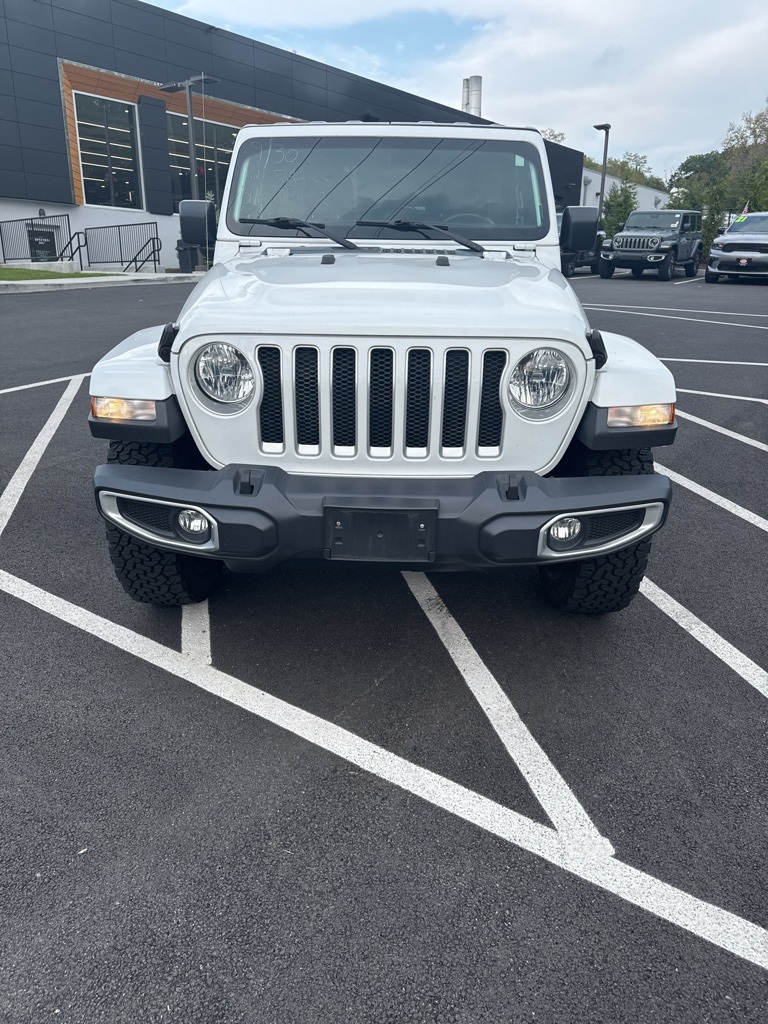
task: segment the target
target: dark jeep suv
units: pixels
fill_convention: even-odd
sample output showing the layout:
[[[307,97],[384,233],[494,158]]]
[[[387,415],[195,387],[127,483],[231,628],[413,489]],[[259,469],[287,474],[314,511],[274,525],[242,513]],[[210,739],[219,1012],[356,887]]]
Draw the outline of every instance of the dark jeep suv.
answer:
[[[660,280],[670,280],[677,266],[683,266],[687,277],[694,277],[698,273],[702,255],[702,215],[699,211],[677,210],[635,211],[631,213],[626,222],[613,237],[603,243],[599,267],[600,277],[611,278],[616,268],[630,268],[634,277],[640,277],[645,269],[657,269]]]

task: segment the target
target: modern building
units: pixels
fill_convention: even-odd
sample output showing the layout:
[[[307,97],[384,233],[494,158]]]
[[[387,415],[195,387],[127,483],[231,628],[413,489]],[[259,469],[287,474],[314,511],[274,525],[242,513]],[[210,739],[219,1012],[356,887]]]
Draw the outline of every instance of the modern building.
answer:
[[[597,206],[599,201],[601,178],[601,172],[586,167],[582,173],[582,192],[581,205],[590,206]],[[670,198],[668,193],[641,185],[636,185],[637,195],[637,208],[643,210],[662,209],[666,207]],[[610,192],[612,187],[621,185],[621,181],[618,177],[611,175],[606,175],[605,188],[606,197]]]
[[[165,266],[175,265],[179,200],[191,196],[190,141],[185,92],[165,92],[159,86],[203,74],[216,80],[194,95],[194,163],[200,194],[219,202],[235,136],[243,124],[310,120],[453,121],[482,120],[457,110],[136,0],[0,0],[0,260],[29,258],[35,228],[42,253],[63,250],[73,233],[90,230],[88,253],[91,263],[110,255],[119,240],[121,261],[128,261],[147,234],[127,225],[157,225]],[[547,143],[559,205],[579,202],[582,153]],[[93,229],[110,225],[122,230],[98,235]]]

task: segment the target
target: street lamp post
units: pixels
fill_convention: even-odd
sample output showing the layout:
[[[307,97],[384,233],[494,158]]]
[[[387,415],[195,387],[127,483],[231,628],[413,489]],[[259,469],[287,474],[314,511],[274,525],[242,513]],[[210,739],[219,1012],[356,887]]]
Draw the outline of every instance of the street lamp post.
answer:
[[[606,173],[609,136],[611,125],[607,123],[594,125],[595,130],[604,131],[604,147],[601,174],[601,183],[600,187],[598,225],[600,227],[602,223],[602,219],[604,199]]]
[[[181,82],[171,82],[159,86],[161,91],[170,92],[176,92],[185,91],[186,95],[190,175],[190,182],[191,198],[195,200],[199,198],[198,180],[196,164],[195,149],[194,116],[193,112],[192,89],[195,84],[214,84],[220,80],[204,74],[199,74]]]

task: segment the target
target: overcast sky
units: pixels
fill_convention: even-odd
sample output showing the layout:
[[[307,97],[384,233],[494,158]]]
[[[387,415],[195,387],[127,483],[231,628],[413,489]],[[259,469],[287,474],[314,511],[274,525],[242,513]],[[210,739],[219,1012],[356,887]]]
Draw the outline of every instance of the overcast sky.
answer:
[[[654,172],[665,177],[688,155],[719,148],[729,123],[766,106],[768,90],[768,0],[611,0],[373,0],[154,0],[155,4],[452,106],[460,107],[462,78],[475,74],[483,75],[483,116],[502,123],[564,130],[566,144],[600,158],[603,138],[590,126],[603,122],[612,123],[610,155],[619,156],[626,150],[647,154]]]

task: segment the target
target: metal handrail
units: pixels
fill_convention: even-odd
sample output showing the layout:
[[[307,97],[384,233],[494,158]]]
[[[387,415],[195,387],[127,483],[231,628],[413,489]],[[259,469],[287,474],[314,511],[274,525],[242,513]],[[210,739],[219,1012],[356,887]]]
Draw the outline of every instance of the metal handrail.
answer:
[[[156,235],[147,240],[130,261],[126,265],[123,269],[123,273],[127,272],[133,264],[135,268],[136,273],[151,259],[154,264],[154,272],[157,273],[157,269],[159,262],[159,256],[162,246],[161,240]],[[147,247],[151,249],[139,264],[139,258]]]
[[[62,261],[66,258],[74,260],[75,256],[78,255],[81,273],[83,269],[82,251],[86,246],[86,237],[83,232],[77,231],[70,236],[70,237],[63,247],[57,259],[58,261]],[[78,244],[72,248],[69,258],[65,256],[66,250],[76,242]]]

